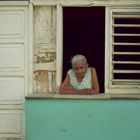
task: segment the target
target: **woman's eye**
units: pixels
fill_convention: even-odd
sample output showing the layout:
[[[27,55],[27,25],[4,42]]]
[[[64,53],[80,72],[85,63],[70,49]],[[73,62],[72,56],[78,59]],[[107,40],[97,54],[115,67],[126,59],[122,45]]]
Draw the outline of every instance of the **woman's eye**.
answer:
[[[77,69],[79,68],[75,68],[75,71],[79,70]]]

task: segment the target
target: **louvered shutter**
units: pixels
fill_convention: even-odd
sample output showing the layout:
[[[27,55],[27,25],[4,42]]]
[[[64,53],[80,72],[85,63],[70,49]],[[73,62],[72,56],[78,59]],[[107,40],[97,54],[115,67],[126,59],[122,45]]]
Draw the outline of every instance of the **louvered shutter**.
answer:
[[[110,10],[110,22],[109,27],[110,25],[110,46],[108,47],[111,47],[110,52],[110,69],[109,73],[110,77],[109,81],[110,85],[110,89],[109,92],[113,92],[118,93],[116,92],[122,93],[126,93],[130,91],[130,93],[139,93],[140,89],[140,38],[140,8],[131,9],[129,8],[123,9],[119,9],[115,8]]]

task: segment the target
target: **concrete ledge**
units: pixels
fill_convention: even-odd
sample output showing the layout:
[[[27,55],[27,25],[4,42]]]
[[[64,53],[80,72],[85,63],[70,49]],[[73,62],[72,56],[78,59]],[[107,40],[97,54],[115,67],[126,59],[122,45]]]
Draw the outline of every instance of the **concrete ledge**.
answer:
[[[119,100],[123,99],[130,100],[140,100],[140,94],[113,94],[103,93],[96,95],[64,95],[56,93],[45,93],[47,94],[41,93],[32,93],[34,94],[30,94],[25,97],[28,99],[81,99],[79,100],[83,99],[87,99],[92,100],[92,99],[95,100],[93,99],[97,100],[95,99],[102,100],[115,99],[119,99]]]

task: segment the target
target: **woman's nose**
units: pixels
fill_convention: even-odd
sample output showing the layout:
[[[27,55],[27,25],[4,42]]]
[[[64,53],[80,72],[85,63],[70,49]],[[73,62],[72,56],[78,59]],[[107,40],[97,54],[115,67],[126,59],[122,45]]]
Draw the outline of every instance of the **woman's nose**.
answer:
[[[81,73],[83,71],[80,69],[78,69],[78,73]]]

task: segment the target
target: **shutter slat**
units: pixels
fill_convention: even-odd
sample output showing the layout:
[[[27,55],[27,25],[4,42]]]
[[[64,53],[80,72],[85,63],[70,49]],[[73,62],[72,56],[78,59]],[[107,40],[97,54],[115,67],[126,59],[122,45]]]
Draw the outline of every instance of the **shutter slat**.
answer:
[[[128,80],[124,79],[114,79],[113,78],[112,83],[116,85],[121,85],[123,88],[123,85],[128,85],[129,89],[130,88],[130,84],[131,85],[137,86],[140,85],[140,80],[135,79],[131,80],[133,79],[126,79]]]
[[[114,55],[140,55],[140,52],[113,52]]]
[[[135,73],[133,74],[137,73],[140,73],[140,70],[113,70],[113,73]]]
[[[111,34],[114,36],[140,36],[140,34]]]
[[[138,61],[113,61],[113,64],[140,64],[140,62]]]
[[[138,79],[114,79],[111,81],[117,82],[122,81],[123,82],[127,81],[128,82],[135,82],[133,83],[138,82],[140,82],[140,80]]]
[[[140,13],[137,13],[134,15],[129,14],[131,15],[124,15],[126,14],[122,15],[124,14],[120,15],[118,14],[111,16],[114,18],[140,18]]]
[[[130,46],[140,46],[140,43],[117,43],[115,42],[111,44],[115,45],[119,45],[124,46],[122,45],[127,46],[125,45]]]
[[[140,25],[138,24],[112,24],[113,27],[140,27]]]

